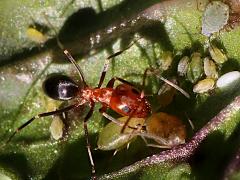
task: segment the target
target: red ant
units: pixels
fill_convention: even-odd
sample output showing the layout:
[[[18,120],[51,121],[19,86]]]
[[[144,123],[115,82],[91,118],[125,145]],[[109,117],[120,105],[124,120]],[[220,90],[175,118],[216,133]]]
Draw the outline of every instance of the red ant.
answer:
[[[20,131],[27,126],[37,118],[49,116],[63,113],[74,109],[87,103],[90,105],[90,109],[83,121],[85,137],[86,137],[87,150],[92,168],[92,174],[95,175],[95,167],[94,162],[92,156],[91,149],[89,141],[88,132],[87,122],[92,115],[94,110],[95,103],[98,102],[102,104],[102,108],[99,110],[102,115],[108,119],[114,122],[120,124],[114,118],[106,113],[107,108],[111,109],[123,116],[136,117],[147,117],[150,112],[151,112],[151,108],[149,103],[144,95],[143,91],[140,93],[132,84],[121,78],[117,77],[112,78],[107,84],[106,88],[101,87],[105,78],[109,63],[109,59],[110,59],[120,54],[125,50],[120,51],[110,56],[106,59],[102,73],[97,87],[93,88],[89,86],[86,82],[82,71],[80,67],[76,62],[72,56],[63,46],[57,38],[58,45],[63,51],[69,61],[74,65],[78,72],[81,79],[81,84],[78,84],[69,77],[64,75],[57,75],[51,76],[46,79],[43,84],[43,89],[46,94],[51,98],[56,100],[67,101],[71,99],[75,100],[72,104],[64,108],[60,109],[54,111],[41,113],[33,117],[16,129],[14,133],[11,135],[7,141],[8,144],[14,136]],[[120,81],[122,83],[115,88],[113,88],[116,80]]]
[[[14,133],[11,135],[7,141],[8,144],[14,136],[20,131],[27,126],[36,119],[39,118],[63,113],[74,109],[87,103],[91,106],[89,111],[85,117],[83,122],[84,128],[84,132],[86,139],[86,145],[92,169],[92,175],[96,174],[95,173],[95,167],[94,162],[92,157],[91,148],[89,140],[87,122],[93,114],[95,103],[98,102],[102,104],[102,108],[98,109],[103,116],[121,126],[123,126],[122,131],[123,131],[131,117],[146,118],[151,112],[151,107],[145,96],[143,91],[139,92],[134,86],[134,85],[125,80],[121,78],[117,77],[112,78],[107,84],[106,88],[101,87],[105,78],[106,73],[109,65],[109,60],[114,57],[120,54],[130,47],[131,45],[125,49],[114,54],[108,57],[105,61],[102,73],[98,83],[98,86],[94,88],[90,87],[86,82],[82,71],[80,67],[72,56],[67,49],[65,49],[57,37],[57,44],[63,51],[68,60],[75,66],[81,79],[80,83],[78,84],[69,77],[64,75],[57,75],[51,76],[46,79],[43,84],[43,89],[46,94],[51,98],[57,100],[66,101],[74,99],[73,104],[70,105],[64,108],[49,112],[41,113],[33,117],[16,129]],[[118,121],[114,118],[106,113],[107,108],[109,108],[123,116],[129,116],[129,117],[125,124]],[[143,83],[143,87],[145,84],[145,80],[149,69],[147,69],[144,74]],[[114,87],[115,81],[119,81],[122,83],[115,88]],[[168,83],[170,82],[161,77],[160,79]]]

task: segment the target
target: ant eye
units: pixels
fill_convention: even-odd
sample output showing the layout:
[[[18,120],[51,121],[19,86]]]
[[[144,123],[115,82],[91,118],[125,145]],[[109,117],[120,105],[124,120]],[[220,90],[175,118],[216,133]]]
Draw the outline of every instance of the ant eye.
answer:
[[[56,100],[67,100],[71,99],[76,96],[76,92],[77,93],[79,89],[77,85],[73,80],[66,76],[62,75],[53,75],[48,78],[47,78],[43,84],[43,88],[46,94],[50,97]]]

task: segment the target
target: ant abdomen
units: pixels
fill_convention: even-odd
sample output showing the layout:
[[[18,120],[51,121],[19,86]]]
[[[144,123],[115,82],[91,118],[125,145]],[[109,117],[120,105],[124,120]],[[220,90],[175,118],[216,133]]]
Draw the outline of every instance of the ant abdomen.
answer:
[[[70,78],[68,76],[57,74],[53,74],[55,75],[51,75],[44,81],[43,85],[43,89],[46,94],[47,95],[51,98],[57,100],[69,100],[75,97],[79,89],[78,85]]]

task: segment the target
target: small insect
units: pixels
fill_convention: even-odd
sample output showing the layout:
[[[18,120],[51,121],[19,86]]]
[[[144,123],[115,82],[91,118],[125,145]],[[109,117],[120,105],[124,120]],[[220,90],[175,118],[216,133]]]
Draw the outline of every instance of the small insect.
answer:
[[[223,51],[224,50],[219,49],[217,46],[212,43],[210,43],[209,48],[209,52],[213,60],[219,65],[220,65],[227,61],[228,59],[226,55]]]
[[[172,52],[168,51],[164,51],[161,56],[159,60],[159,65],[161,68],[161,69],[165,71],[169,69],[172,64],[173,59],[173,55]]]
[[[41,32],[35,28],[34,27],[30,27],[26,30],[26,34],[29,39],[34,42],[38,44],[42,44],[46,42],[48,38],[48,37]]]
[[[188,56],[183,56],[185,57],[182,57],[178,64],[177,70],[180,77],[181,76],[185,76],[186,75],[189,64],[190,59],[189,58]]]
[[[229,6],[220,1],[213,1],[208,4],[203,14],[202,21],[202,34],[209,37],[209,35],[210,37],[213,33],[218,32],[227,24],[229,17]]]
[[[138,136],[142,137],[146,144],[150,146],[161,148],[170,148],[177,145],[185,143],[186,135],[186,131],[185,127],[180,119],[175,116],[165,113],[162,112],[158,113],[153,113],[150,117],[146,119],[142,118],[131,118],[129,122],[128,126],[122,134],[121,131],[121,127],[115,123],[111,122],[107,124],[99,134],[98,145],[98,149],[106,151],[111,150],[115,150],[114,155],[118,151],[127,146],[136,139],[137,135]],[[125,123],[129,117],[125,116],[117,119],[121,122]],[[147,140],[148,139],[154,140],[158,144],[149,144]]]
[[[198,79],[202,76],[203,72],[203,64],[201,56],[201,54],[197,52],[196,52],[191,55],[191,62],[189,64],[187,71],[187,78],[190,82],[194,83],[197,82]]]
[[[193,92],[198,93],[204,93],[209,91],[213,89],[214,89],[215,82],[214,79],[208,78],[201,80],[196,84],[195,84],[193,88]]]
[[[216,65],[209,57],[205,57],[203,61],[204,65],[204,72],[207,77],[207,78],[211,78],[216,79],[218,78],[218,74]]]

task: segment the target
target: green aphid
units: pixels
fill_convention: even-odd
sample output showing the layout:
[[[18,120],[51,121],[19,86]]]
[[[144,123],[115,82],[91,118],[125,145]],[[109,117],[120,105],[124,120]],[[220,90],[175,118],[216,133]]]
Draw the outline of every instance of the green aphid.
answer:
[[[190,82],[194,83],[197,82],[198,79],[202,76],[203,72],[203,62],[201,56],[201,54],[197,52],[196,52],[191,55],[191,62],[189,64],[187,71],[187,78]]]
[[[106,151],[111,150],[119,150],[125,147],[131,142],[136,139],[137,135],[133,133],[137,130],[139,126],[140,128],[144,125],[145,121],[145,119],[143,118],[131,118],[127,125],[127,127],[123,130],[125,131],[121,133],[122,128],[123,127],[113,122],[108,123],[102,130],[99,136],[97,144],[98,145],[98,149]],[[128,117],[129,116],[125,116],[117,119],[121,122],[124,124],[127,121]],[[134,127],[132,128],[129,127]]]
[[[220,49],[214,45],[212,44],[210,44],[209,48],[209,52],[212,58],[216,63],[221,65],[222,64],[228,60],[226,54]]]
[[[164,51],[166,52],[163,52],[160,58],[159,63],[161,67],[161,69],[165,71],[169,69],[172,64],[173,59],[173,55],[172,52],[168,51]]]

